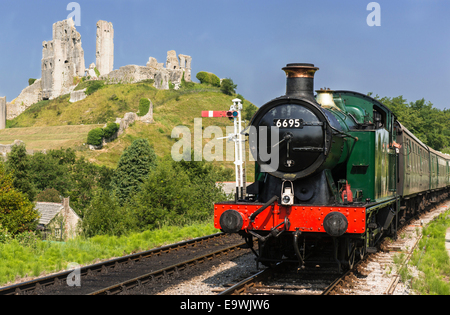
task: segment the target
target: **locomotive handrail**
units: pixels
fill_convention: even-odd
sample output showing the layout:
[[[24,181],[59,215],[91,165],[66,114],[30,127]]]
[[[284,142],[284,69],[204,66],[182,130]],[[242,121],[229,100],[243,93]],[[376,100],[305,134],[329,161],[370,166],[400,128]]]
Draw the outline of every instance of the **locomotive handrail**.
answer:
[[[274,196],[259,209],[250,216],[250,222],[253,223],[256,217],[268,207],[276,201],[278,201],[279,197],[278,196]]]

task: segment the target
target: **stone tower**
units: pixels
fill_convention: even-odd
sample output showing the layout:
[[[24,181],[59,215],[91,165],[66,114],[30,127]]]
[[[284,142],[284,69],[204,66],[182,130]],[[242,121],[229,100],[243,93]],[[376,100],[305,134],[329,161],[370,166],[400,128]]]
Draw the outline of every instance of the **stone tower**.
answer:
[[[6,97],[0,97],[0,129],[5,129],[6,127],[7,110],[6,109]]]
[[[185,77],[185,81],[187,82],[191,82],[191,67],[192,57],[187,55],[179,54],[178,56],[180,60],[180,68],[183,69]]]
[[[42,99],[51,99],[69,93],[73,84],[73,79],[76,75],[80,77],[84,75],[85,69],[84,51],[81,46],[81,36],[76,30],[73,20],[71,18],[66,20],[57,22],[53,24],[53,40],[47,42],[43,41],[43,56],[41,64],[42,76]]]
[[[110,73],[113,69],[114,59],[114,31],[112,23],[101,20],[97,22],[97,28],[96,51],[96,66],[101,75],[106,75]]]

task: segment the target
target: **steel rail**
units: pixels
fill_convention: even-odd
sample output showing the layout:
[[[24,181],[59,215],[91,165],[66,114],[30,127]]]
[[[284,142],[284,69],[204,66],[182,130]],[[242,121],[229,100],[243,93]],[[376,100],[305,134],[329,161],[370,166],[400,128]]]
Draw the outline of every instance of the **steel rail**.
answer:
[[[138,261],[142,259],[176,250],[200,243],[212,239],[227,236],[224,232],[214,234],[185,241],[137,253],[90,265],[85,266],[80,268],[80,276],[84,276],[93,272],[100,272],[100,271],[118,264],[128,263],[134,261]],[[63,283],[67,278],[75,269],[72,269],[44,277],[0,288],[0,295],[14,295],[35,290],[52,285]]]
[[[255,274],[241,281],[227,289],[219,293],[218,295],[240,295],[250,288],[253,287],[259,282],[266,278],[271,274],[272,274],[273,270],[269,268],[258,272]]]
[[[406,267],[412,256],[420,240],[422,239],[423,235],[420,235],[417,240],[416,242],[409,252],[407,256],[398,270],[396,276],[395,274],[387,289],[385,290],[384,294],[387,295],[393,295],[397,286],[398,282],[400,281],[401,277],[400,273],[402,269]]]
[[[225,254],[225,255],[237,249],[238,249],[247,244],[244,242],[218,251],[194,258],[190,260],[186,261],[140,276],[130,280],[125,281],[89,294],[87,295],[115,295],[126,292],[127,290],[142,286],[143,285],[154,280],[174,274],[189,267],[215,258]]]

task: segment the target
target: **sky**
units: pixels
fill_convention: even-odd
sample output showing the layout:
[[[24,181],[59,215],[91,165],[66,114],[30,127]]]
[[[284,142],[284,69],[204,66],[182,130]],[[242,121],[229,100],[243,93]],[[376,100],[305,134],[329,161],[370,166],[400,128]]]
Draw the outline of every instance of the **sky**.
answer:
[[[67,8],[70,0],[0,0],[0,96],[6,96],[9,103],[28,85],[28,78],[41,78],[42,42],[52,40],[52,25],[74,13],[77,30],[81,35],[86,67],[95,62],[96,24],[99,19],[113,23],[115,52],[114,69],[132,64],[145,66],[150,56],[161,62],[166,62],[167,51],[172,50],[192,57],[192,78],[200,71],[214,72],[219,78],[231,78],[237,86],[237,92],[259,107],[271,100],[284,94],[286,81],[282,68],[289,63],[312,63],[320,69],[315,75],[315,88],[327,87],[336,90],[348,90],[388,97],[402,96],[410,102],[424,98],[439,109],[450,108],[450,0],[378,0],[379,9],[368,8],[370,0],[191,0],[187,1],[171,0],[158,1],[146,0],[78,0],[79,10]],[[368,26],[368,15],[371,21],[380,21],[379,26]]]

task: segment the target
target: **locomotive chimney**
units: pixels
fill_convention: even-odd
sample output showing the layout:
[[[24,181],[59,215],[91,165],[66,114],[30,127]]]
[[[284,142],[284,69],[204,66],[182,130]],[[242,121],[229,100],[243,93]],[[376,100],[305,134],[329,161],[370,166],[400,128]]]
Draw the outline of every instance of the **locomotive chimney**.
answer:
[[[316,102],[314,96],[314,76],[315,72],[320,69],[311,64],[305,63],[291,63],[293,64],[288,64],[281,70],[285,71],[287,77],[286,90],[286,96],[293,97],[300,97],[305,98],[313,102]]]

